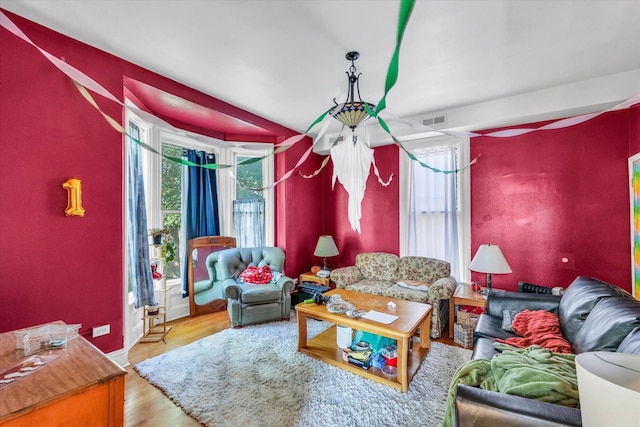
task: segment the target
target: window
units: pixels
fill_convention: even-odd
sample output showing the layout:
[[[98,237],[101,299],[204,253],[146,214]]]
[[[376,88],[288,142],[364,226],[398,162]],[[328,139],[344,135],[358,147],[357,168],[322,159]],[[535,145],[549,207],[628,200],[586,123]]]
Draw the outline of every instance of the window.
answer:
[[[182,235],[183,165],[143,149],[143,162],[148,224],[149,228],[166,228],[176,244],[176,258],[166,268],[168,286],[180,283],[183,269],[182,259],[187,243],[183,241]],[[262,198],[264,205],[262,212],[264,227],[264,245],[273,245],[274,233],[274,202],[273,189],[259,190],[254,189],[266,187],[273,183],[273,156],[268,156],[264,159],[238,168],[234,175],[229,168],[217,169],[218,197],[220,216],[220,235],[235,236],[233,220],[233,201],[237,198]],[[184,149],[194,149],[214,153],[218,164],[236,164],[243,160],[267,155],[273,151],[272,144],[250,143],[229,143],[198,135],[166,129],[146,123],[132,112],[127,111],[128,122],[139,124],[147,129],[148,138],[145,142],[164,155],[176,158],[180,158]]]
[[[162,227],[169,231],[168,237],[179,245],[180,241],[182,224],[181,210],[182,188],[182,165],[176,162],[167,159],[163,157],[161,167],[162,172],[161,179],[161,185],[160,210],[162,221]],[[173,261],[167,264],[165,271],[167,280],[178,279],[182,276],[180,271],[182,252],[177,250]],[[163,155],[180,158],[182,154],[182,148],[171,144],[162,144],[162,151]]]
[[[263,198],[263,192],[261,189],[263,186],[263,170],[261,161],[257,161],[245,164],[241,166],[236,166],[236,199],[239,200]],[[256,157],[242,156],[236,156],[236,165]]]
[[[467,267],[470,257],[469,220],[470,216],[469,171],[466,169],[456,174],[435,173],[413,161],[401,149],[400,154],[400,227],[401,255],[417,255],[449,260],[452,266],[451,274],[459,280],[469,280],[469,275]],[[469,164],[468,140],[449,137],[435,137],[403,144],[404,146],[425,163],[430,166],[445,170],[464,167]],[[450,209],[454,214],[455,222],[444,226],[447,219],[446,212]],[[451,162],[451,152],[455,157],[455,167]],[[445,255],[450,247],[449,253],[453,252],[458,255]],[[452,244],[457,236],[457,248]],[[445,230],[456,234],[447,236]],[[450,200],[449,196],[455,194],[455,200]]]
[[[233,221],[237,247],[257,247],[264,246],[264,225],[265,221],[264,208],[264,201],[262,187],[264,183],[262,161],[247,162],[256,157],[238,155],[236,158],[236,196],[233,202]],[[248,163],[241,164],[243,161]]]

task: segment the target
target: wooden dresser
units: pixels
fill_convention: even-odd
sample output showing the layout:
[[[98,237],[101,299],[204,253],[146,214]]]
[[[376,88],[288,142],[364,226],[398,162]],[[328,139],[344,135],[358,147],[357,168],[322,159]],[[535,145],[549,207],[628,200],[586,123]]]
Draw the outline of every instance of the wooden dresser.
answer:
[[[0,389],[0,426],[122,426],[124,414],[124,378],[126,371],[111,360],[103,353],[81,336],[68,340],[66,348],[40,352],[35,355],[58,354],[57,358],[30,375],[23,377]],[[26,359],[22,349],[16,349],[14,332],[0,333],[0,374],[21,363]]]

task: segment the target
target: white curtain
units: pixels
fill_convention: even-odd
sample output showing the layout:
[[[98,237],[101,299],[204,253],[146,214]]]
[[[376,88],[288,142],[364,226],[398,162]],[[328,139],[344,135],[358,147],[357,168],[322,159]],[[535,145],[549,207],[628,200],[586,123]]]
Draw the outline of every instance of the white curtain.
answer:
[[[262,197],[257,199],[242,199],[233,201],[233,215],[236,238],[236,246],[245,248],[250,247],[262,247],[264,244],[264,223],[265,219],[264,215],[265,201]]]
[[[458,230],[457,193],[457,173],[436,173],[414,161],[411,164],[409,206],[408,237],[408,254],[439,259],[448,261],[451,266],[451,273],[455,278],[460,278],[460,268]],[[457,169],[456,152],[454,147],[437,148],[416,155],[422,162],[438,169],[448,171]]]

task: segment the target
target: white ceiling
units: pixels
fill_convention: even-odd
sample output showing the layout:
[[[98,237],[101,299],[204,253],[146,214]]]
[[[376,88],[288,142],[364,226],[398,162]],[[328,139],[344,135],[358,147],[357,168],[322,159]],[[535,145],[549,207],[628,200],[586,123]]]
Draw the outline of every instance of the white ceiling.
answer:
[[[312,1],[188,1],[125,1],[119,0],[83,1],[1,0],[0,7],[22,16],[206,93],[298,131],[304,130],[317,116],[346,95],[346,71],[350,64],[343,56],[352,49],[362,53],[355,65],[362,74],[360,86],[363,99],[376,104],[383,94],[385,77],[395,43],[399,1]],[[640,1],[435,1],[417,1],[408,25],[401,51],[399,80],[387,99],[388,111],[397,117],[410,118],[487,102],[627,71],[640,69]]]

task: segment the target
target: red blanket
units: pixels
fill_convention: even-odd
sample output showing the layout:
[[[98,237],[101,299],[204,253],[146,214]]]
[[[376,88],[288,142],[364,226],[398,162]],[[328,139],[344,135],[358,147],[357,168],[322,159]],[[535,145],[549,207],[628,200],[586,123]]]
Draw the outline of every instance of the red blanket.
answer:
[[[243,282],[253,284],[266,284],[270,282],[272,278],[272,272],[270,268],[266,265],[262,267],[249,266],[241,273],[239,277]]]
[[[497,340],[517,347],[524,348],[534,345],[538,345],[557,353],[572,353],[571,344],[563,338],[561,334],[558,315],[553,313],[542,310],[537,311],[525,310],[516,315],[512,324],[513,330],[519,337],[515,337],[504,340]]]

